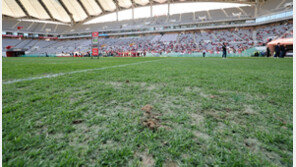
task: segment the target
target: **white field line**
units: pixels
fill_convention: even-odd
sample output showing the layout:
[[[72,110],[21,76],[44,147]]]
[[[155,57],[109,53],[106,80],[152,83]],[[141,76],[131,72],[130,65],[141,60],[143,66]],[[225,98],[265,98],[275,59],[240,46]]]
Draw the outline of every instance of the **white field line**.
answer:
[[[10,84],[19,82],[28,81],[36,80],[41,79],[48,78],[52,78],[65,75],[79,73],[92,71],[103,70],[107,69],[123,67],[127,66],[136,65],[140,64],[153,62],[162,60],[164,59],[159,59],[161,60],[144,61],[135,63],[127,64],[118,65],[112,66],[103,67],[99,68],[89,69],[82,70],[69,72],[65,73],[61,73],[53,74],[37,77],[33,77],[21,79],[12,80],[10,81],[2,82],[2,84]]]

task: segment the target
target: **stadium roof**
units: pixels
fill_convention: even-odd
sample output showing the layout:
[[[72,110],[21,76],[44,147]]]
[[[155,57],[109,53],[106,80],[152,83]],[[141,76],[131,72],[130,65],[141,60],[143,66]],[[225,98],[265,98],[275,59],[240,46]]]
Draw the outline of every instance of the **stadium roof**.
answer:
[[[2,0],[2,9],[3,15],[15,18],[26,18],[35,19],[56,21],[68,23],[84,22],[85,21],[95,17],[114,12],[137,7],[169,3],[199,2],[226,2],[233,3],[254,4],[259,1],[265,1],[263,0]]]

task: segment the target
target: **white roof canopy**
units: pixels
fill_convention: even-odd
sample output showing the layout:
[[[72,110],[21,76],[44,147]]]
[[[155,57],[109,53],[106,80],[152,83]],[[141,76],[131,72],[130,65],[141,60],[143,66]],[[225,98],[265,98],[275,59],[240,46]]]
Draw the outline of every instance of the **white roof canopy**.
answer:
[[[9,15],[7,16],[15,17],[17,18],[26,16],[26,15],[16,2],[17,1],[7,0],[3,0],[2,3],[2,11],[4,15]]]
[[[20,0],[20,1],[23,5],[26,10],[30,16],[41,19],[50,19],[50,17],[46,12],[44,8],[42,6],[38,1],[39,0]]]
[[[158,4],[171,3],[171,4],[183,2],[222,2],[245,3],[252,4],[256,3],[256,0],[2,0],[2,7],[3,15],[16,18],[27,18],[31,19],[33,18],[43,20],[59,21],[61,22],[70,23],[71,21],[76,22],[83,22],[92,18],[96,16],[104,15],[109,13],[137,7],[154,5]],[[259,0],[260,3],[265,0]]]
[[[88,12],[91,16],[97,16],[101,14],[102,12],[102,10],[99,5],[94,1],[96,0],[81,0],[82,3]]]
[[[53,18],[60,21],[65,22],[70,22],[71,20],[71,19],[65,10],[57,0],[42,0],[43,2],[50,12]]]
[[[83,9],[78,2],[79,1],[73,0],[62,0],[62,1],[66,7],[73,16],[74,21],[77,22],[82,21],[87,18],[87,15]]]

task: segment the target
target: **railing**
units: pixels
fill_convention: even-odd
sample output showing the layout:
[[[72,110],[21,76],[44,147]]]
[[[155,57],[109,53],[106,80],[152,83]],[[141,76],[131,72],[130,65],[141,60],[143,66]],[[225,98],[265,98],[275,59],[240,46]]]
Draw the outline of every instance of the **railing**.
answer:
[[[268,21],[273,20],[284,18],[293,16],[293,10],[291,11],[287,11],[274,14],[270,15],[257,18],[256,21],[257,23],[264,22]]]

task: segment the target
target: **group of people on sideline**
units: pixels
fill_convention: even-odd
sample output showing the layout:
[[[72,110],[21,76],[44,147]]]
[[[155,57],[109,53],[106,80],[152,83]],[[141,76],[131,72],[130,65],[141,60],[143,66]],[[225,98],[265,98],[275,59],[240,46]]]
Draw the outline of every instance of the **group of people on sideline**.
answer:
[[[285,57],[287,53],[287,49],[285,45],[280,45],[280,43],[279,43],[275,46],[274,51],[274,57],[277,58],[283,58]],[[271,56],[271,52],[269,47],[267,47],[266,52],[266,56],[269,57]]]
[[[275,52],[274,56],[275,58],[279,57],[280,58],[284,58],[286,55],[286,47],[284,45],[280,45],[280,43],[278,43],[275,47]]]
[[[276,43],[278,44],[274,47],[274,57],[277,58],[282,58],[286,57],[288,49],[287,49],[286,45],[281,45],[280,43]],[[272,56],[271,53],[271,51],[269,47],[266,47],[266,52],[263,51],[263,52],[256,51],[252,56],[256,57],[263,56],[269,57]],[[222,46],[222,58],[226,58],[227,54],[227,48],[226,43],[223,43]],[[203,57],[205,57],[204,55]]]

